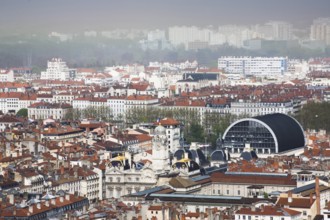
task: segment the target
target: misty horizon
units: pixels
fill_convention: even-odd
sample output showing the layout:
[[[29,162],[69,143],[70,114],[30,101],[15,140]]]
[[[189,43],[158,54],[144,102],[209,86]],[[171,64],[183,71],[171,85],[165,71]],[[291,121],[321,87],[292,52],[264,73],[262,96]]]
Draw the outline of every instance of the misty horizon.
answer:
[[[211,25],[215,27],[228,24],[245,25],[262,24],[272,20],[282,21],[286,21],[299,28],[306,28],[313,23],[313,19],[320,17],[329,17],[330,1],[326,0],[311,1],[307,0],[293,0],[289,1],[283,0],[272,1],[258,0],[237,0],[227,1],[221,0],[217,1],[183,0],[178,1],[172,0],[163,1],[153,0],[139,0],[141,1],[127,0],[118,1],[110,0],[98,0],[94,1],[86,0],[58,0],[54,1],[40,0],[2,0],[0,10],[0,29],[2,33],[9,32],[28,32],[26,33],[55,31],[64,32],[76,32],[89,30],[102,31],[117,29],[164,29],[168,27],[177,25],[196,26],[203,27]]]

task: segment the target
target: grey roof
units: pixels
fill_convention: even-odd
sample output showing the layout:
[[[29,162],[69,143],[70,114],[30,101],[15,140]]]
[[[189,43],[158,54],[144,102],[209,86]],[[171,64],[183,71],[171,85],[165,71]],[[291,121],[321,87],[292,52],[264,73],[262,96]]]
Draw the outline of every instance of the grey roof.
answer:
[[[291,189],[292,193],[297,194],[305,191],[308,190],[315,188],[315,183],[313,183],[299,187],[296,188],[292,190]]]
[[[261,201],[268,201],[274,203],[277,201],[274,199],[255,198],[251,198],[235,196],[227,196],[211,195],[207,195],[185,194],[176,194],[178,193],[172,194],[162,194],[152,193],[146,197],[146,200],[153,200],[157,198],[163,201],[183,202],[188,203],[208,204],[212,203],[213,204],[221,204],[225,206],[229,206],[233,204],[248,205]]]
[[[206,176],[199,176],[191,178],[191,180],[196,182],[202,180],[210,178],[210,176],[208,175],[204,175]]]
[[[227,157],[224,151],[225,150],[219,149],[214,151],[213,151],[211,155],[211,161],[227,161]]]
[[[186,76],[188,78],[190,77],[194,79],[195,80],[217,80],[219,75],[218,73],[187,73]]]
[[[141,191],[131,194],[133,196],[143,196],[148,195],[148,194],[157,192],[167,188],[169,187],[163,186],[158,186],[156,187],[155,187]]]

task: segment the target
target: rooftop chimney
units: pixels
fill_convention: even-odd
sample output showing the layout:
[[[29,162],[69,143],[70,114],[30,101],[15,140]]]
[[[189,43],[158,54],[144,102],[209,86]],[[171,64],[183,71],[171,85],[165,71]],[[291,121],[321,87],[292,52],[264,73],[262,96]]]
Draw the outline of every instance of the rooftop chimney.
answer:
[[[289,191],[288,194],[288,203],[292,203],[292,191]]]
[[[33,205],[30,205],[29,208],[29,212],[32,213],[33,213]]]
[[[315,187],[316,197],[316,201],[317,215],[320,215],[320,192],[319,183],[319,179],[317,176],[315,179]]]
[[[310,192],[310,205],[312,205],[314,201],[313,196],[312,192],[311,194]]]

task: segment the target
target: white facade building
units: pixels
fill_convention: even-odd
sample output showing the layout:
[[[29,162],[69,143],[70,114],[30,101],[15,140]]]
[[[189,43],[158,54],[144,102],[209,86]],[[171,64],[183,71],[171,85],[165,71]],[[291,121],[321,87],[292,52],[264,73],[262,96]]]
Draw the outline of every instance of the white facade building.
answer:
[[[120,119],[124,117],[126,110],[126,98],[123,96],[120,96],[116,97],[111,97],[107,99],[107,105],[112,111],[112,112],[114,119]]]
[[[280,21],[271,21],[266,24],[267,25],[271,26],[272,30],[273,38],[275,40],[291,40],[292,38],[292,24],[286,22]]]
[[[70,71],[66,64],[67,63],[61,60],[63,59],[58,58],[54,58],[50,61],[48,61],[47,66],[47,70],[42,72],[41,73],[41,79],[48,80],[68,80],[70,77]]]
[[[20,109],[25,108],[26,108],[35,102],[36,102],[36,96],[23,93],[11,92],[7,93],[0,93],[0,111],[2,111],[4,113],[17,113]]]
[[[315,20],[314,19],[312,26],[311,24],[311,29],[310,36],[311,40],[318,40],[323,41],[328,45],[330,45],[330,18],[319,18]]]
[[[4,70],[0,69],[0,82],[12,82],[16,81],[14,79],[14,74],[13,70]]]
[[[169,27],[169,40],[174,46],[178,46],[182,44],[184,45],[187,50],[188,46],[188,43],[193,42],[205,42],[209,43],[211,30],[207,29],[202,29],[195,26],[189,26],[191,27],[185,26],[172,26],[174,27]]]
[[[287,72],[287,67],[288,59],[284,57],[220,57],[218,60],[218,68],[223,70],[227,73],[231,73],[247,75],[258,76],[275,76],[282,75]]]
[[[71,105],[63,103],[58,104],[58,103],[37,102],[28,107],[28,115],[30,118],[39,119],[45,119],[49,118],[56,119],[63,119],[72,107]]]
[[[254,117],[252,116],[264,115],[274,113],[276,113],[291,114],[295,112],[294,107],[294,102],[290,101],[286,102],[273,103],[259,102],[246,102],[240,101],[242,102],[232,102],[230,112],[235,115],[248,115]]]

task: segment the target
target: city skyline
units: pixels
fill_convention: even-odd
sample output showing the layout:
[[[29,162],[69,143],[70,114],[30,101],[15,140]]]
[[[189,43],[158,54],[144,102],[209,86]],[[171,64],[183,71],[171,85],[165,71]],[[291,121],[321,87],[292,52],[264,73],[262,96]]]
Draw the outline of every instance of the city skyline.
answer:
[[[319,17],[328,17],[328,10],[330,7],[330,2],[326,0],[320,0],[317,5],[314,2],[305,0],[279,1],[266,1],[257,0],[245,1],[239,0],[229,1],[210,1],[202,2],[197,0],[165,1],[152,1],[148,0],[136,1],[129,0],[123,1],[110,1],[98,0],[100,1],[74,0],[69,2],[64,0],[52,1],[28,0],[23,1],[11,0],[3,0],[0,12],[0,26],[2,32],[10,31],[23,32],[58,31],[72,31],[95,30],[99,31],[103,30],[127,28],[164,28],[175,25],[193,25],[200,26],[233,24],[242,25],[247,25],[260,23],[264,23],[271,20],[281,20],[289,22],[298,27],[307,27],[312,24],[313,20]]]

